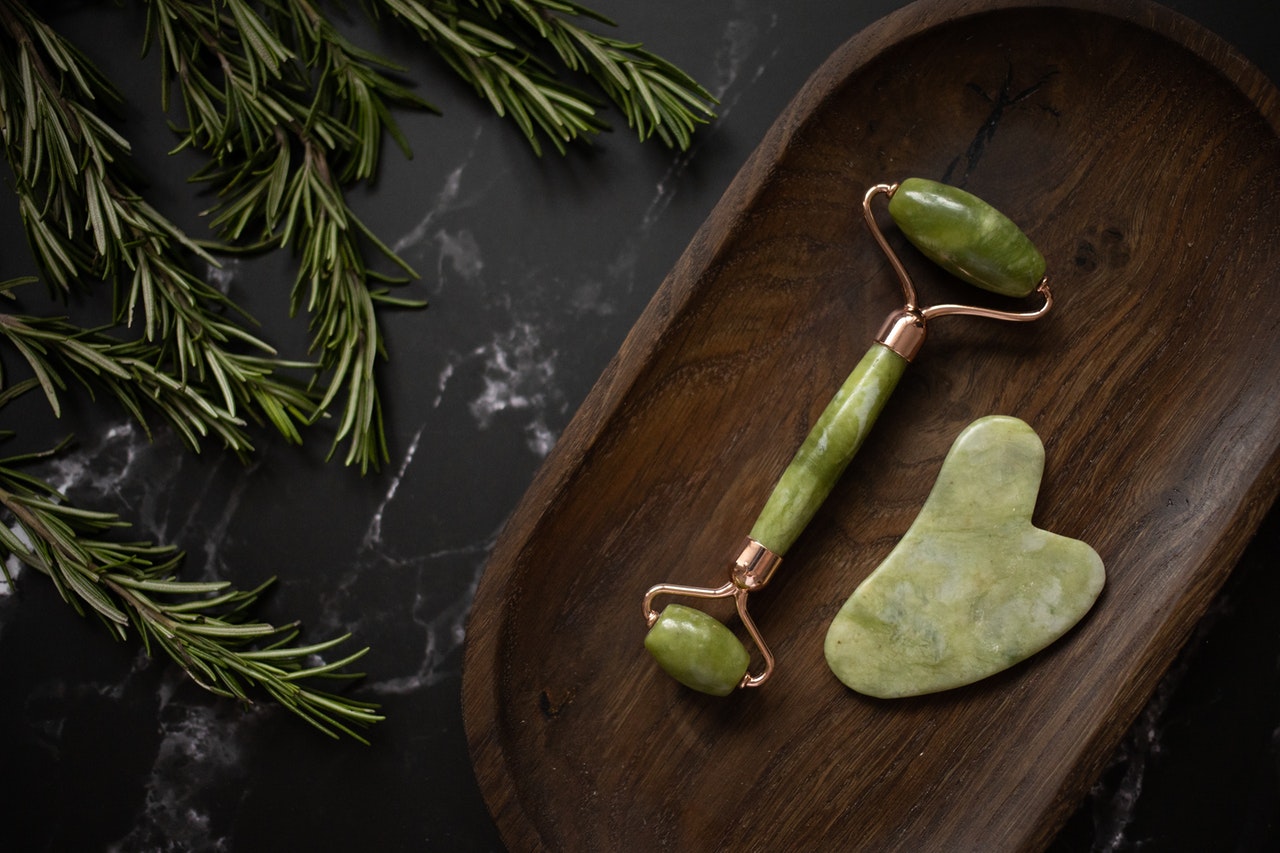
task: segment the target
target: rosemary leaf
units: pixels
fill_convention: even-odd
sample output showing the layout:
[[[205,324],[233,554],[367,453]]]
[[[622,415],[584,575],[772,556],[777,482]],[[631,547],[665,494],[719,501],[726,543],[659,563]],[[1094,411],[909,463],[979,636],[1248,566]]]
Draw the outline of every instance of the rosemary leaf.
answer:
[[[358,217],[349,199],[354,186],[374,179],[387,137],[410,157],[409,142],[394,120],[399,109],[435,110],[397,65],[354,43],[319,0],[147,0],[142,47],[157,63],[160,109],[173,112],[174,151],[199,151],[205,163],[191,176],[217,198],[207,217],[216,241],[191,237],[145,199],[116,90],[79,49],[22,0],[0,0],[0,149],[10,165],[16,205],[34,263],[55,298],[68,300],[111,290],[112,321],[94,329],[20,310],[17,291],[27,278],[0,283],[15,310],[0,314],[0,338],[30,375],[13,381],[0,372],[0,408],[38,388],[57,416],[64,396],[77,390],[111,399],[149,432],[155,419],[196,451],[212,440],[245,458],[254,451],[250,428],[262,424],[290,442],[302,442],[304,428],[323,420],[332,430],[331,454],[366,472],[389,459],[378,376],[385,354],[379,310],[421,308],[425,302],[393,292],[416,273]],[[323,661],[347,636],[298,646],[296,626],[253,622],[247,614],[267,586],[240,591],[221,581],[182,582],[174,574],[183,557],[175,548],[116,539],[125,522],[113,513],[76,506],[25,467],[61,452],[65,445],[0,461],[0,572],[12,583],[5,560],[15,559],[46,575],[77,613],[95,612],[117,638],[135,631],[148,653],[166,654],[207,690],[244,701],[262,692],[327,734],[364,739],[357,729],[381,719],[375,706],[317,690],[314,681],[357,677],[348,669],[366,649]],[[680,69],[641,47],[594,31],[615,22],[573,0],[363,0],[369,19],[413,34],[525,136],[535,155],[547,144],[562,153],[608,129],[602,110],[612,102],[639,137],[686,149],[697,126],[710,120],[715,99]],[[298,259],[289,304],[309,320],[310,352],[305,359],[281,357],[236,302],[197,272],[224,254],[287,249]]]
[[[316,659],[346,640],[346,636],[301,646],[279,645],[296,635],[296,626],[240,621],[244,611],[266,589],[233,590],[227,582],[185,582],[172,575],[183,555],[169,547],[101,539],[99,533],[128,525],[117,514],[73,506],[52,487],[15,467],[33,458],[29,455],[0,460],[0,513],[8,517],[0,528],[0,565],[11,557],[50,577],[61,594],[82,614],[86,607],[99,615],[117,638],[126,638],[130,627],[140,634],[148,653],[162,651],[186,671],[197,684],[214,693],[252,702],[250,688],[256,687],[328,735],[345,734],[364,742],[357,729],[383,719],[372,704],[316,690],[310,683],[320,678],[345,679],[360,676],[347,668],[367,652],[364,648],[327,662]]]

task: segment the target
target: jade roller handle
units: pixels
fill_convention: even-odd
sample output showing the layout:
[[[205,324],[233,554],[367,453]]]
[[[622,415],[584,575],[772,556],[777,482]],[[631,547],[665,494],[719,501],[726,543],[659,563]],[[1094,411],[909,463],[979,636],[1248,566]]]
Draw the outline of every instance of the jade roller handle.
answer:
[[[904,276],[903,285],[908,306],[896,316],[906,322],[898,329],[913,331],[912,340],[889,344],[884,336],[866,354],[825,409],[779,481],[751,531],[750,537],[781,557],[801,533],[861,445],[923,338],[924,320],[932,309],[916,309],[914,290]],[[888,212],[908,239],[939,266],[961,279],[980,288],[1016,298],[1029,295],[1043,281],[1045,259],[1018,226],[986,202],[958,188],[919,178],[909,178],[892,190]],[[971,311],[967,308],[949,306],[946,313]],[[1024,317],[1003,316],[1007,319],[1028,319]]]
[[[778,481],[749,534],[750,538],[780,559],[799,536],[861,446],[897,384],[909,360],[878,340],[867,352],[829,402]],[[668,674],[688,687],[722,697],[747,682],[754,686],[766,678],[772,666],[772,658],[745,611],[745,596],[757,583],[766,584],[768,572],[759,578],[738,575],[722,589],[696,589],[661,585],[652,589],[646,600],[646,611],[654,591],[659,589],[709,597],[733,594],[745,625],[755,638],[766,661],[766,670],[760,676],[746,676],[750,658],[744,646],[725,625],[699,610],[673,603],[649,617],[652,624],[644,645]]]
[[[819,417],[779,480],[751,530],[749,536],[779,556],[784,555],[809,522],[859,449],[896,386],[908,363],[904,357],[878,341],[872,346],[850,374]]]

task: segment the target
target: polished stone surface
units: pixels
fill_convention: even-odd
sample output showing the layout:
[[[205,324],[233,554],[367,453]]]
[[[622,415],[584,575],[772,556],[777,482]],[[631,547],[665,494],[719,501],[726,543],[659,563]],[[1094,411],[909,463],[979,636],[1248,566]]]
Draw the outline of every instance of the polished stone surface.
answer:
[[[779,556],[784,555],[802,532],[870,433],[907,366],[907,361],[899,354],[879,343],[874,343],[827,404],[775,486],[748,535]]]
[[[131,643],[113,643],[98,623],[75,616],[43,578],[27,572],[0,588],[0,764],[8,784],[0,801],[0,850],[238,851],[301,849],[494,851],[503,848],[472,777],[459,706],[462,643],[470,600],[493,539],[567,422],[671,266],[775,117],[829,52],[902,1],[833,3],[816,0],[610,0],[593,5],[623,24],[620,33],[677,62],[721,98],[720,116],[683,155],[637,144],[620,128],[591,150],[535,159],[514,127],[495,116],[415,41],[377,36],[352,13],[352,36],[401,62],[444,116],[401,115],[415,159],[388,150],[381,180],[355,198],[369,225],[423,276],[406,293],[431,299],[427,311],[387,313],[386,394],[392,464],[366,477],[324,460],[328,435],[318,431],[301,451],[259,435],[260,452],[247,466],[213,450],[194,457],[163,431],[151,441],[119,411],[72,397],[60,422],[38,405],[6,409],[27,450],[75,432],[78,445],[44,472],[80,503],[118,510],[134,520],[139,534],[187,549],[186,577],[227,579],[246,587],[275,574],[281,581],[259,613],[270,620],[301,619],[308,639],[349,631],[372,648],[356,696],[381,703],[389,719],[371,731],[372,746],[330,741],[267,705],[247,709],[212,698]],[[1055,845],[1055,851],[1276,850],[1280,632],[1275,632],[1280,528],[1273,509],[1268,524],[1095,789]],[[43,3],[126,90],[125,116],[157,203],[198,234],[207,202],[185,183],[194,161],[165,157],[174,139],[155,112],[157,72],[140,50],[142,5]],[[287,317],[288,257],[237,258],[210,274],[261,318],[266,336],[288,354],[305,349],[305,320]],[[1280,8],[1270,0],[1169,0],[1233,43],[1274,80],[1280,79]],[[0,203],[0,277],[32,273],[12,204]]]
[[[1087,543],[1034,527],[1032,518],[1045,464],[1044,446],[1030,425],[1014,417],[990,416],[974,421],[954,440],[920,513],[884,561],[860,584],[834,617],[825,639],[825,655],[832,672],[852,690],[880,698],[901,698],[949,689],[980,680],[1025,660],[1063,635],[1087,613],[1101,591],[1106,577],[1101,559]]]
[[[717,696],[727,696],[740,685],[750,663],[750,654],[730,629],[710,615],[692,607],[670,603],[662,611],[657,621],[646,634],[645,647],[663,669],[679,682],[695,690]]]
[[[1005,215],[981,199],[961,189],[925,179],[909,178],[901,183],[888,205],[890,215],[909,240],[929,258],[956,276],[978,287],[1007,296],[1022,297],[1029,295],[1040,283],[1046,271],[1046,260],[1025,233]]]

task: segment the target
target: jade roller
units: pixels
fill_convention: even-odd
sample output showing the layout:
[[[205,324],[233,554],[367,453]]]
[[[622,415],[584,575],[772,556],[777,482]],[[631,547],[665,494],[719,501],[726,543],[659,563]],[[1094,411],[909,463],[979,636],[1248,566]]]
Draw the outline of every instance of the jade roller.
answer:
[[[649,588],[642,603],[648,630],[644,644],[663,669],[680,683],[702,692],[723,697],[738,687],[758,687],[771,676],[775,660],[747,610],[747,595],[765,586],[862,444],[906,368],[922,346],[929,320],[954,313],[1012,321],[1031,321],[1046,315],[1052,304],[1043,257],[1028,238],[1011,220],[982,200],[956,187],[913,177],[898,184],[872,186],[861,202],[867,227],[890,262],[901,285],[905,304],[889,315],[871,347],[830,401],[782,474],[730,568],[728,581],[718,587],[697,587],[663,583]],[[919,306],[910,276],[876,223],[871,204],[880,194],[888,197],[888,214],[904,235],[927,257],[953,275],[980,288],[1006,296],[1025,297],[1038,291],[1044,302],[1037,310],[1021,313],[955,304]],[[735,634],[719,620],[693,607],[670,602],[660,613],[653,606],[658,596],[686,596],[696,598],[733,598],[738,616],[763,658],[763,669],[750,674],[750,654]]]

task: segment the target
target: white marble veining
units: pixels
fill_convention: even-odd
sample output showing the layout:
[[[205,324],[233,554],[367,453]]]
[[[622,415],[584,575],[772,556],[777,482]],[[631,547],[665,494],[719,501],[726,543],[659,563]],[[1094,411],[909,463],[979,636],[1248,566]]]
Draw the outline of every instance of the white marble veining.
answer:
[[[120,484],[129,477],[134,464],[149,442],[137,423],[125,420],[107,425],[100,433],[82,436],[76,446],[44,463],[44,475],[48,483],[65,495],[73,488],[100,498],[122,498]]]
[[[483,271],[484,263],[477,240],[473,232],[465,228],[452,232],[441,229],[433,236],[439,251],[439,268],[442,273],[445,263],[457,274],[466,280],[475,280]]]
[[[202,538],[201,545],[204,561],[197,579],[189,555],[185,562],[184,578],[210,581],[223,579],[225,574],[221,552],[223,544],[235,529],[235,521],[245,494],[250,487],[252,474],[262,465],[260,457],[245,467],[243,476],[236,479],[226,497],[222,498],[208,531]]]
[[[764,74],[770,62],[777,54],[777,46],[772,46],[764,57],[757,55],[760,45],[778,25],[778,15],[776,11],[763,12],[763,22],[754,19],[750,5],[739,0],[733,4],[736,17],[727,20],[721,36],[721,40],[715,51],[713,68],[714,78],[708,88],[720,102],[717,112],[722,122],[746,90]]]
[[[1130,835],[1146,780],[1149,763],[1163,751],[1165,716],[1177,692],[1195,661],[1194,651],[1232,609],[1229,600],[1220,597],[1213,602],[1188,642],[1186,648],[1165,675],[1112,758],[1107,772],[1090,793],[1087,804],[1093,819],[1093,839],[1091,853],[1115,853],[1143,848],[1142,840]]]
[[[227,840],[210,831],[210,790],[246,777],[250,769],[241,763],[243,734],[260,712],[225,703],[186,706],[171,700],[178,687],[190,684],[177,667],[168,668],[156,699],[160,739],[139,816],[131,831],[109,848],[117,851],[153,850],[212,851],[229,849]],[[86,436],[77,446],[43,464],[41,472],[48,482],[80,506],[114,509],[133,524],[130,535],[159,542],[177,542],[197,526],[209,505],[201,499],[177,506],[170,497],[174,483],[190,473],[181,465],[187,454],[168,431],[157,428],[154,443],[135,422],[121,421]],[[186,560],[184,579],[221,579],[224,575],[217,549],[234,526],[240,500],[252,481],[247,477],[237,479],[228,496],[216,503],[217,513],[200,547],[204,564]],[[139,646],[128,674],[119,680],[71,684],[53,677],[42,686],[43,691],[90,692],[110,702],[123,702],[142,685],[136,676],[156,664]],[[43,742],[56,753],[61,750],[66,717],[47,716],[34,721],[44,733]],[[215,464],[200,486],[201,495],[209,492]],[[155,460],[177,458],[177,464],[155,464]]]
[[[413,461],[423,434],[424,427],[419,427],[413,436],[401,459],[399,466],[388,484],[382,499],[376,508],[366,529],[361,546],[361,552],[368,552],[381,546],[383,542],[382,531],[383,518],[387,508],[395,498],[401,483]]]
[[[446,678],[458,676],[457,662],[451,662],[465,640],[465,627],[470,605],[484,568],[485,558],[492,546],[493,538],[461,547],[427,555],[424,559],[425,567],[420,571],[409,615],[414,625],[421,630],[422,641],[418,651],[418,664],[415,671],[369,682],[365,689],[377,695],[394,695],[410,693],[433,686]],[[462,593],[444,603],[422,591],[431,589],[429,577],[436,560],[458,557],[466,559],[474,567],[470,581]]]
[[[78,505],[96,509],[112,509],[132,525],[130,535],[158,543],[183,543],[197,530],[205,538],[200,542],[206,560],[198,573],[202,579],[217,577],[219,569],[216,559],[217,545],[234,525],[234,518],[249,479],[239,479],[229,496],[222,497],[212,536],[204,536],[206,498],[210,497],[222,466],[242,464],[229,455],[213,455],[213,464],[204,467],[188,466],[189,453],[163,423],[153,425],[153,437],[132,419],[112,423],[98,433],[86,433],[71,449],[43,463],[40,472],[47,482]],[[176,483],[196,484],[194,497],[176,504],[171,497]],[[196,574],[189,558],[185,569],[188,579]],[[255,461],[244,470],[251,474],[259,463]]]
[[[13,594],[25,565],[12,555],[8,555],[5,560],[5,572],[0,572],[0,618],[3,614],[3,606],[5,599]],[[30,546],[30,538],[22,528],[15,526],[10,526],[10,531],[17,539],[25,544]],[[0,619],[0,625],[4,624]]]
[[[125,500],[121,487],[122,482],[129,477],[135,462],[145,450],[146,438],[141,429],[129,420],[107,426],[100,435],[42,463],[36,473],[60,493],[66,495],[73,491],[88,496],[96,508],[113,505]],[[5,566],[12,583],[0,572],[0,624],[3,624],[4,606],[14,598],[15,588],[27,581],[19,579],[24,573],[24,565],[10,554],[6,559]],[[23,530],[15,525],[9,528],[19,540],[29,543],[29,538]],[[28,579],[40,583],[40,578],[28,575]]]
[[[224,257],[219,259],[218,265],[206,264],[205,269],[205,280],[224,295],[228,294],[232,285],[238,279],[242,264],[241,259],[234,257]]]
[[[483,360],[483,390],[468,406],[480,429],[489,429],[498,413],[510,411],[528,412],[523,430],[527,447],[538,456],[545,456],[554,444],[555,436],[548,425],[546,416],[548,407],[556,404],[558,395],[554,385],[557,352],[545,348],[539,331],[532,323],[521,321],[504,332],[495,335],[490,342],[475,353]]]
[[[250,768],[244,760],[252,733],[265,710],[235,708],[232,714],[213,706],[184,704],[173,699],[175,684],[168,682],[161,690],[159,714],[160,739],[146,785],[141,809],[130,831],[107,848],[114,853],[127,853],[140,850],[209,853],[233,849],[231,839],[219,830],[212,811],[223,793],[242,787],[250,776]]]
[[[658,182],[653,197],[643,215],[636,233],[637,238],[646,237],[673,199],[680,184],[679,178],[686,172],[709,136],[717,132],[735,106],[765,72],[769,61],[776,52],[776,46],[764,60],[756,56],[761,39],[776,27],[778,20],[777,12],[767,14],[763,24],[754,18],[748,4],[740,0],[734,4],[735,17],[726,22],[714,54],[714,78],[705,85],[718,102],[716,121],[701,134],[696,136],[689,151],[674,156],[668,169]],[[612,266],[616,271],[633,264],[638,247],[634,239],[626,245],[621,256]],[[755,65],[748,70],[748,64],[754,61]]]
[[[515,320],[510,328],[493,334],[489,340],[467,352],[453,357],[442,366],[437,375],[433,405],[437,409],[444,401],[452,380],[462,371],[479,370],[482,388],[466,403],[478,429],[488,430],[501,413],[522,413],[526,447],[539,458],[545,456],[554,444],[557,435],[548,422],[548,411],[562,412],[568,407],[556,385],[557,352],[544,345],[539,327],[529,320]]]
[[[438,219],[446,214],[465,207],[469,202],[462,197],[461,191],[463,174],[471,163],[479,147],[478,143],[483,131],[482,126],[478,126],[474,132],[464,158],[446,174],[444,180],[431,205],[411,228],[391,243],[391,250],[400,256],[436,234],[433,228]]]

